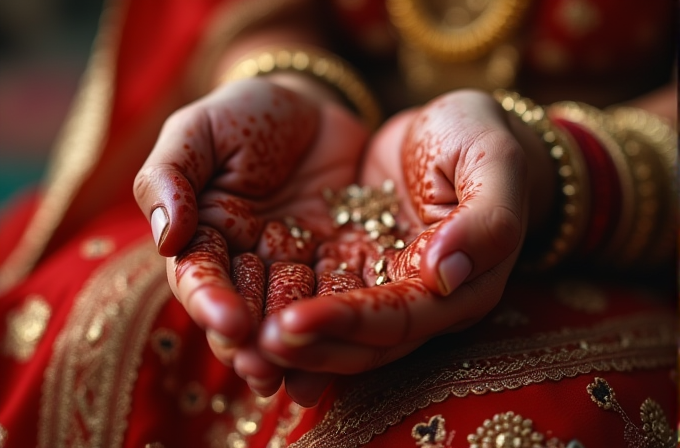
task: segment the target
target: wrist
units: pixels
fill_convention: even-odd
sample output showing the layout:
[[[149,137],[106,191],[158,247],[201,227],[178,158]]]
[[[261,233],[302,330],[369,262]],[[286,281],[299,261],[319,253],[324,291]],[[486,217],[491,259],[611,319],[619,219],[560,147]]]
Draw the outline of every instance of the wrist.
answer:
[[[306,95],[313,94],[309,82],[322,84],[314,88],[322,95],[320,99],[335,100],[340,97],[364,122],[371,129],[376,129],[382,117],[377,101],[360,77],[348,63],[331,53],[315,47],[302,46],[293,48],[277,47],[260,49],[246,55],[227,70],[221,78],[222,83],[260,76],[273,77],[274,82],[288,84],[288,88],[302,89]],[[311,78],[305,83],[304,77]]]

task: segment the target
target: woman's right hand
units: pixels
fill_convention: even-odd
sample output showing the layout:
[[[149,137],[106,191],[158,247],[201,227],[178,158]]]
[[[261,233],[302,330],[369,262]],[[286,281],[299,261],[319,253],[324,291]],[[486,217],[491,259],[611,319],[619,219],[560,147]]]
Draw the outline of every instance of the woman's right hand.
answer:
[[[180,110],[167,120],[152,152],[136,178],[134,190],[138,204],[149,220],[160,255],[168,256],[167,267],[170,286],[193,320],[207,331],[210,344],[218,358],[226,363],[231,363],[237,348],[252,352],[255,359],[253,335],[259,323],[263,298],[250,300],[237,293],[230,277],[230,266],[235,253],[252,252],[267,264],[277,261],[311,264],[316,242],[324,239],[334,231],[322,193],[324,188],[339,189],[354,181],[361,152],[368,137],[368,131],[352,113],[332,100],[315,98],[277,84],[266,78],[256,78],[222,85],[207,96]],[[291,219],[312,233],[302,246],[292,237],[288,223]],[[283,372],[260,359],[255,368],[262,376],[279,377]]]

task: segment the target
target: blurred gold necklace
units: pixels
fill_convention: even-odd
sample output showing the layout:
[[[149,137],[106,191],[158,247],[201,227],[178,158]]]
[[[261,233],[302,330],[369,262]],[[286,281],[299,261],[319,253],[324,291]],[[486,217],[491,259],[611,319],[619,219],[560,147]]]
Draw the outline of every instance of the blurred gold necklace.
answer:
[[[451,7],[443,19],[448,15],[454,15],[453,24],[437,19],[431,11],[427,11],[422,3],[417,0],[387,0],[387,6],[392,22],[404,39],[418,49],[439,60],[450,62],[470,61],[482,57],[509,37],[519,24],[530,0],[472,0],[458,1],[459,5]]]

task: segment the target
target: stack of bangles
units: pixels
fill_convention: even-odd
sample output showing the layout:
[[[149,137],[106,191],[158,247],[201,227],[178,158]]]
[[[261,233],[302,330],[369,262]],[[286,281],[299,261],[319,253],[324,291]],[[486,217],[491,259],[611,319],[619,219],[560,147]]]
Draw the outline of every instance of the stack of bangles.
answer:
[[[524,257],[528,268],[544,270],[570,258],[592,261],[602,265],[624,268],[637,264],[654,265],[669,258],[674,248],[676,221],[675,180],[676,152],[676,135],[673,129],[661,119],[640,109],[625,107],[615,107],[602,111],[586,104],[573,102],[559,102],[544,108],[513,92],[499,90],[493,94],[505,110],[516,115],[540,135],[555,163],[559,181],[552,231],[547,240],[528,242]]]

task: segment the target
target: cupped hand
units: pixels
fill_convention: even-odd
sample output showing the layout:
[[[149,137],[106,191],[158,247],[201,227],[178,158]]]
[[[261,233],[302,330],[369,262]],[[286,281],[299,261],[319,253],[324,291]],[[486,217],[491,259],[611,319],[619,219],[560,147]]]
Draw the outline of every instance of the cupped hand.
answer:
[[[364,264],[358,270],[367,287],[293,304],[264,323],[259,342],[265,356],[281,365],[302,369],[286,376],[289,394],[312,404],[330,379],[327,372],[350,374],[373,369],[406,355],[434,336],[463,329],[478,321],[497,304],[519,253],[528,225],[530,186],[542,182],[545,189],[550,189],[551,178],[535,171],[538,165],[545,169],[550,162],[540,143],[510,119],[489,95],[473,91],[460,91],[442,96],[420,109],[405,111],[388,122],[373,139],[363,166],[361,182],[378,188],[386,178],[394,181],[397,195],[404,199],[396,221],[407,242],[405,249],[386,249],[382,252],[388,283],[376,285],[376,257],[370,247],[357,248],[356,239],[339,239],[325,263],[331,266],[356,258],[351,254],[362,253],[358,260]],[[326,372],[318,377],[309,372]]]
[[[259,78],[227,84],[180,110],[167,120],[152,152],[135,180],[134,191],[138,204],[149,220],[160,254],[168,257],[167,270],[170,286],[191,317],[208,332],[208,340],[217,357],[224,362],[245,366],[239,374],[246,378],[251,369],[275,385],[258,385],[267,392],[280,384],[282,369],[258,356],[253,336],[261,321],[264,293],[268,293],[267,314],[274,314],[296,295],[309,295],[313,292],[290,291],[284,281],[266,291],[264,280],[265,265],[279,262],[268,270],[279,269],[284,280],[291,275],[314,276],[309,269],[317,244],[335,231],[322,195],[323,188],[337,189],[355,180],[359,158],[369,133],[352,114],[334,102],[317,100],[264,79]]]

